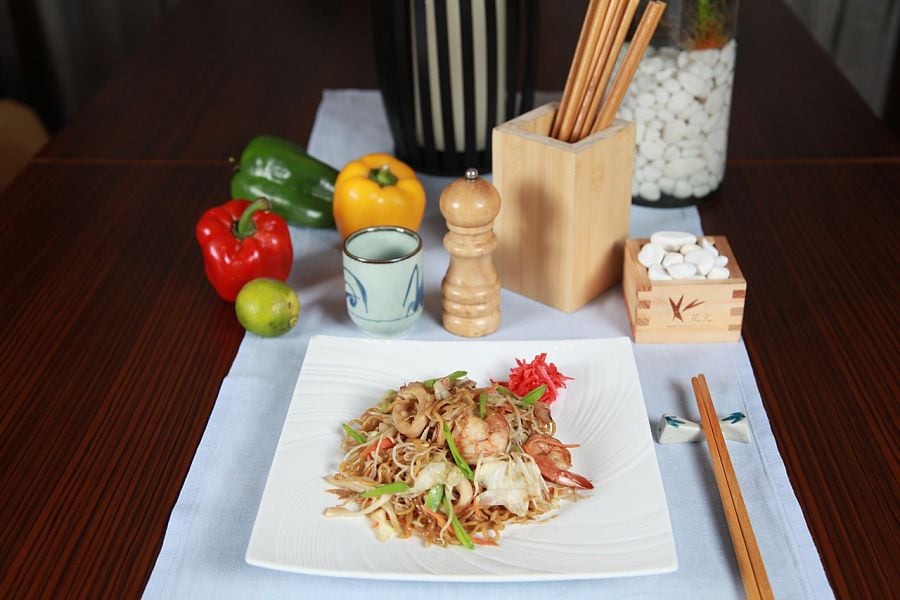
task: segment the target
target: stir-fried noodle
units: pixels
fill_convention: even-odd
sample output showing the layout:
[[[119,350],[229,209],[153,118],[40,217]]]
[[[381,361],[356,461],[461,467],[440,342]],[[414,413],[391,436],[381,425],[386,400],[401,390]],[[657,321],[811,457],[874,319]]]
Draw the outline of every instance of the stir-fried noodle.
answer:
[[[479,388],[468,378],[450,376],[437,380],[409,383],[396,392],[388,392],[380,402],[349,423],[349,431],[342,444],[345,454],[337,473],[326,479],[336,488],[329,490],[343,500],[342,505],[326,510],[326,516],[368,516],[378,538],[421,536],[426,544],[449,545],[496,544],[506,524],[531,522],[557,508],[561,499],[577,499],[576,488],[591,489],[589,480],[568,470],[572,462],[566,446],[554,437],[556,427],[546,404],[517,396],[502,387]]]

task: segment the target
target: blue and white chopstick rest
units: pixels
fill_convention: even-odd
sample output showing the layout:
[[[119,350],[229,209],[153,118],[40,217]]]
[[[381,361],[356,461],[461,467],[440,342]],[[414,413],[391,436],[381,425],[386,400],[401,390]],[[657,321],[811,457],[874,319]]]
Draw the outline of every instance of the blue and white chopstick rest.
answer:
[[[657,440],[661,444],[692,442],[698,442],[706,439],[700,425],[682,417],[665,413],[659,419],[657,429]],[[749,425],[746,415],[740,412],[735,412],[719,419],[723,435],[728,440],[745,443],[749,443],[750,439]]]

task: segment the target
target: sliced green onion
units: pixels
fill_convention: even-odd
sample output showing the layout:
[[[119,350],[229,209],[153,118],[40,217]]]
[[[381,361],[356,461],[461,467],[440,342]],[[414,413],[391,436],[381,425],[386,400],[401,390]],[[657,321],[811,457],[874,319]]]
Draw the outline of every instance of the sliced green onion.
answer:
[[[443,430],[446,441],[452,456],[456,464],[469,480],[474,480],[474,474],[468,464],[461,456],[452,437],[449,427],[445,421],[443,424]]]
[[[486,418],[487,410],[487,393],[483,391],[479,397],[479,414],[482,419]]]
[[[406,483],[402,482],[396,482],[383,485],[359,493],[359,497],[364,498],[368,498],[375,497],[387,494],[392,494],[405,492],[410,489]]]
[[[522,404],[529,406],[533,404],[543,396],[547,390],[547,386],[543,384],[531,391],[527,394],[521,399]]]
[[[442,379],[447,378],[451,382],[455,381],[467,375],[467,371],[459,370],[453,372],[448,375],[427,380],[423,381],[423,385],[427,388],[432,388],[434,385],[434,383]]]
[[[426,493],[425,503],[426,507],[434,511],[438,509],[444,496],[444,484],[436,484]]]
[[[449,496],[445,495],[444,498],[444,504],[445,510],[449,518],[455,534],[457,538],[463,546],[470,550],[474,550],[474,544],[471,538],[464,529],[456,516],[451,502]]]
[[[518,396],[511,392],[507,387],[500,385],[496,386],[496,391],[503,395],[514,399],[518,399]]]
[[[367,438],[358,432],[351,428],[348,424],[344,423],[342,426],[347,435],[355,440],[360,443],[365,443],[367,440]]]

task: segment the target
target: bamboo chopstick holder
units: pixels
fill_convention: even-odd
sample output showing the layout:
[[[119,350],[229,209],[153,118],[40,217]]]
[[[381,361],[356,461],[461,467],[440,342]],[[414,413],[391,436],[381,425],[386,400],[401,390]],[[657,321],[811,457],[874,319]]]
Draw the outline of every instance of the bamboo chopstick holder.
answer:
[[[704,374],[701,374],[691,380],[701,417],[700,423],[705,435],[717,484],[724,509],[746,595],[749,600],[774,598],[741,492],[712,401]]]
[[[562,107],[566,106],[570,101],[571,97],[577,70],[581,63],[588,40],[589,27],[599,3],[598,0],[590,0],[581,29],[574,56],[571,64],[558,110],[551,125],[550,136],[556,138],[558,137],[562,119]]]
[[[652,0],[645,9],[630,46],[626,54],[619,72],[611,87],[610,91],[603,103],[592,133],[605,129],[611,124],[644,53],[666,8],[666,3]]]

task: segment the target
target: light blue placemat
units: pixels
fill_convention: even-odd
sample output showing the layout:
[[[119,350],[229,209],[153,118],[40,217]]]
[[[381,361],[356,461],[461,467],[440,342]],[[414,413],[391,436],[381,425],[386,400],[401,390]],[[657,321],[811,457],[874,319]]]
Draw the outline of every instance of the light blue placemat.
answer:
[[[303,308],[299,325],[283,337],[265,340],[247,334],[222,388],[172,516],[158,560],[145,592],[145,598],[416,598],[609,598],[743,598],[742,586],[705,444],[655,445],[673,524],[680,569],[667,575],[586,581],[515,584],[440,584],[359,580],[291,574],[246,565],[244,556],[274,451],[311,334],[359,336],[345,312],[339,236],[335,231],[291,230],[297,254],[290,282],[298,291]],[[743,343],[686,345],[633,345],[648,413],[653,421],[666,411],[698,420],[689,377],[704,371],[719,412],[741,411],[749,416],[754,439],[750,445],[731,443],[729,448],[776,598],[831,598],[832,594],[777,449]],[[629,336],[629,327],[620,288],[614,288],[575,313],[566,314],[505,290],[502,294],[502,326],[489,340],[553,339]],[[309,144],[311,154],[338,166],[368,151],[391,151],[390,136],[377,92],[348,90],[325,92]],[[431,208],[421,231],[425,242],[426,312],[406,338],[428,340],[457,339],[440,326],[440,281],[449,261],[441,245],[445,225],[436,210],[437,198],[447,179],[424,177]],[[643,236],[660,229],[675,229],[701,233],[697,210],[633,208],[631,236]]]

